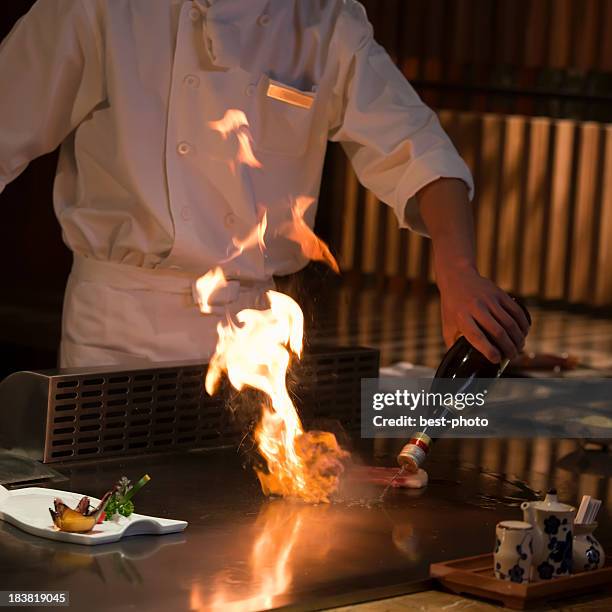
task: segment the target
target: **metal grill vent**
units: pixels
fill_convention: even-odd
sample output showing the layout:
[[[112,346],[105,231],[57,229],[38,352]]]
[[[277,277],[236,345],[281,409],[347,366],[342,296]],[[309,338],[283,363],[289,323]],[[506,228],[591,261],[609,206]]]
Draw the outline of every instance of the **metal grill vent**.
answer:
[[[324,417],[337,419],[348,429],[354,430],[360,428],[361,403],[361,379],[377,377],[379,372],[379,355],[377,351],[366,349],[347,349],[325,354],[311,356],[302,360],[292,377],[293,381],[292,389],[302,417],[306,422],[310,418]]]
[[[231,444],[237,434],[229,425],[222,398],[208,396],[203,389],[203,382],[206,371],[206,366],[80,377],[54,381],[51,387],[51,399],[50,428],[46,456],[47,462],[91,455],[125,454],[189,446],[205,446],[212,440],[218,445]]]
[[[19,451],[46,463],[100,457],[129,455],[184,448],[211,448],[236,444],[244,433],[225,406],[227,397],[222,394],[210,398],[203,387],[207,366],[200,364],[159,364],[156,368],[119,372],[106,367],[96,370],[62,370],[55,372],[21,372],[10,376],[0,384],[0,447]],[[316,348],[307,353],[290,374],[291,389],[304,420],[322,417],[338,419],[346,428],[359,428],[361,378],[378,376],[379,354],[372,348]]]

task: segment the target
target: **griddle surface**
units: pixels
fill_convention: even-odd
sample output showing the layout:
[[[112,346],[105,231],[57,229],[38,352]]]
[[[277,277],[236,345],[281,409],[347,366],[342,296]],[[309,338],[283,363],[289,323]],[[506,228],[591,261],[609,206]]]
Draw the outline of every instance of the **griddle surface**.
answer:
[[[558,487],[562,500],[576,503],[577,480],[570,469],[539,473],[533,461],[537,443],[519,440],[524,457],[522,470],[506,476],[491,467],[507,458],[509,441],[446,440],[438,443],[429,465],[430,485],[422,491],[392,490],[383,504],[375,503],[382,489],[347,479],[335,503],[316,506],[264,498],[251,468],[242,466],[243,457],[235,451],[197,452],[54,467],[67,476],[69,481],[49,486],[98,496],[123,473],[135,481],[146,471],[153,479],[137,496],[137,508],[140,513],[188,520],[190,525],[183,534],[163,537],[137,536],[118,544],[89,548],[41,540],[0,522],[0,589],[69,590],[73,610],[255,610],[276,607],[314,608],[415,591],[429,586],[428,573],[429,563],[491,551],[495,522],[520,516],[519,503],[533,496],[532,488]],[[370,443],[353,453],[366,463],[391,465],[398,441],[377,441],[375,447]],[[598,530],[599,539],[610,541],[610,531]],[[604,512],[599,524],[610,524]]]

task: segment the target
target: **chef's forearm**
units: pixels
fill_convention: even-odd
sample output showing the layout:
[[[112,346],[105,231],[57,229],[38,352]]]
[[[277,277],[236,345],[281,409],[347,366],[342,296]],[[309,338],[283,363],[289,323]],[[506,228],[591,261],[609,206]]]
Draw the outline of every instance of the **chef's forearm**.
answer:
[[[463,269],[476,270],[473,213],[468,197],[468,190],[466,185],[461,179],[447,178],[441,178],[425,186],[416,195],[420,213],[432,241],[434,256],[434,262],[438,282],[443,281],[443,277],[452,270]]]
[[[449,346],[461,335],[493,363],[499,363],[503,355],[512,360],[523,347],[530,323],[522,310],[512,298],[478,273],[475,258],[474,224],[466,185],[460,179],[438,179],[419,191],[417,199],[421,217],[432,240],[437,284],[440,290],[443,331],[445,342]]]

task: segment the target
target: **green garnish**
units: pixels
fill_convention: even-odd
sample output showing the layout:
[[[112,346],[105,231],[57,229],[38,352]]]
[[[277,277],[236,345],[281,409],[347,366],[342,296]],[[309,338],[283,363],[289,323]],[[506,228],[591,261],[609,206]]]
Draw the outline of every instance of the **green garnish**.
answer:
[[[131,486],[131,481],[125,476],[118,481],[115,486],[115,491],[110,497],[105,510],[105,520],[112,520],[115,514],[119,514],[128,518],[134,511],[135,507],[132,498],[151,478],[146,474],[133,486]]]

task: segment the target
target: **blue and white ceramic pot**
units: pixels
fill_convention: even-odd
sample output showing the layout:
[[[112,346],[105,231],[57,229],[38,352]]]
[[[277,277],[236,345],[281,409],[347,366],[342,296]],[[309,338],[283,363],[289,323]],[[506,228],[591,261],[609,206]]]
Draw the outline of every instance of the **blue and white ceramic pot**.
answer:
[[[605,554],[600,542],[594,537],[593,533],[597,526],[596,521],[595,523],[574,525],[573,552],[573,571],[577,573],[602,568],[605,562]]]
[[[497,524],[496,529],[496,542],[494,552],[494,569],[496,578],[517,583],[528,582],[531,568],[533,551],[533,526],[523,521],[504,521]]]
[[[532,581],[548,580],[569,575],[572,571],[573,525],[575,514],[575,507],[558,502],[556,490],[551,490],[543,501],[531,502],[525,502],[521,505],[524,520],[534,526],[534,551],[531,577]]]

